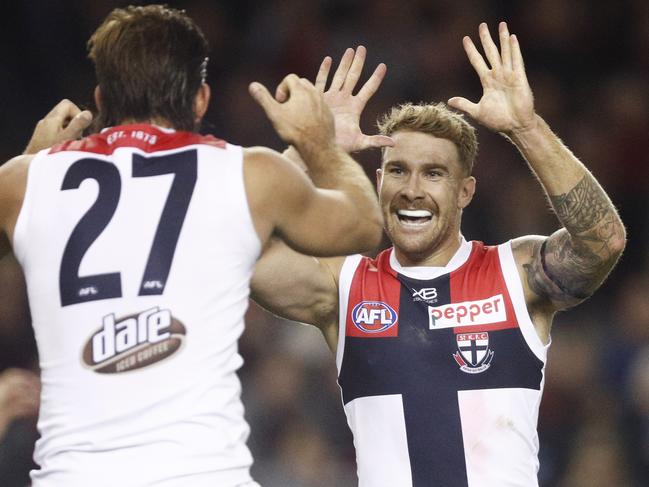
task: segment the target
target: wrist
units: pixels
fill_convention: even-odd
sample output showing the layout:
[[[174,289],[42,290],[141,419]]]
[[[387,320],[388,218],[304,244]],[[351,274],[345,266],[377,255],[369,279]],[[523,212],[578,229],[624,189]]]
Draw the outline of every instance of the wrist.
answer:
[[[321,166],[328,166],[327,162],[331,160],[339,150],[341,151],[340,147],[336,144],[334,138],[328,141],[320,140],[321,141],[311,140],[305,141],[301,143],[294,143],[294,146],[306,167],[311,171],[315,170]]]
[[[512,141],[516,146],[521,147],[527,146],[530,142],[538,137],[543,131],[545,124],[543,120],[539,115],[535,113],[532,119],[529,123],[502,134]]]

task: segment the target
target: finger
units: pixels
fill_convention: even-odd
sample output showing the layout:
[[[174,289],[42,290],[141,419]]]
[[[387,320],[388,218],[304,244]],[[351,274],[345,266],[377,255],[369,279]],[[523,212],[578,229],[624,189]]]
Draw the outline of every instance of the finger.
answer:
[[[499,39],[501,54],[502,64],[505,69],[512,69],[512,61],[510,41],[510,36],[506,22],[501,22],[499,25]]]
[[[311,85],[309,81],[305,79],[303,79],[306,83],[301,80],[296,74],[289,74],[281,81],[276,90],[275,98],[279,103],[283,103],[287,101],[293,92],[297,90],[299,86]]]
[[[487,24],[483,22],[479,27],[479,34],[484,51],[487,59],[492,69],[497,70],[501,69],[502,63],[498,49],[493,40],[489,31]]]
[[[523,58],[519,42],[517,36],[514,34],[510,36],[510,42],[512,62],[512,70],[524,76],[525,76],[525,71]]]
[[[358,46],[355,52],[352,63],[343,84],[342,89],[350,93],[352,93],[361,75],[366,57],[366,48],[363,46]]]
[[[343,85],[348,72],[355,54],[355,51],[351,48],[347,48],[343,55],[334,75],[330,86],[329,91],[336,90],[340,90]]]
[[[80,137],[85,129],[90,125],[93,119],[92,113],[88,110],[84,110],[78,114],[71,120],[67,126],[63,131],[61,135],[66,140],[76,139]]]
[[[489,73],[489,68],[485,62],[484,59],[478,50],[473,42],[470,37],[466,36],[463,39],[463,46],[470,62],[480,79],[482,79]]]
[[[276,108],[277,103],[265,86],[260,83],[256,82],[252,82],[249,86],[249,93],[253,98],[262,108],[270,119],[272,114]]]
[[[308,79],[303,77],[301,78],[299,78],[299,84],[305,88],[311,90],[315,90],[315,85],[311,83],[312,82]]]
[[[376,135],[372,136],[365,136],[365,146],[368,147],[380,148],[385,147],[391,147],[395,145],[394,140],[390,137],[382,135]]]
[[[72,118],[79,114],[81,111],[74,103],[67,99],[63,99],[56,105],[53,108],[46,116],[46,118],[51,118],[62,121]]]
[[[318,71],[315,82],[315,86],[320,92],[324,92],[326,87],[326,83],[328,78],[332,63],[332,57],[326,56],[323,60]]]
[[[478,111],[479,105],[472,102],[464,98],[460,97],[454,97],[449,99],[447,103],[449,107],[450,107],[463,112],[466,113],[473,118],[477,118]]]
[[[370,77],[358,92],[357,97],[361,102],[363,108],[369,100],[376,92],[380,86],[387,72],[387,68],[385,63],[379,64]]]

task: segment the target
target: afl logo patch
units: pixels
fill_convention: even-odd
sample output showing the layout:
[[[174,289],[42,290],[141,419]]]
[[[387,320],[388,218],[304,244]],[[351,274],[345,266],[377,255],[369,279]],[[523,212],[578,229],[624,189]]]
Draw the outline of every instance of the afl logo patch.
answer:
[[[398,319],[396,311],[384,302],[376,301],[363,301],[353,308],[351,317],[354,324],[361,331],[367,333],[380,333],[386,331],[397,323]]]

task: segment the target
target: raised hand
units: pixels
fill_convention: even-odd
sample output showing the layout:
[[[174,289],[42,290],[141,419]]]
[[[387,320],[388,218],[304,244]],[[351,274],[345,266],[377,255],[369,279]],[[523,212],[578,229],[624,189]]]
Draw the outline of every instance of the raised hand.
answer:
[[[334,116],[337,143],[348,153],[360,151],[368,148],[389,146],[393,145],[392,138],[381,135],[366,135],[362,133],[359,123],[361,114],[367,103],[378,89],[387,71],[386,65],[381,62],[355,96],[353,92],[360,78],[366,57],[366,50],[364,46],[360,46],[355,50],[349,47],[344,53],[331,81],[330,87],[326,89],[327,82],[332,64],[332,58],[326,57],[321,64],[315,82],[315,88],[324,93],[324,98]]]
[[[55,144],[65,141],[79,138],[92,121],[92,115],[90,111],[82,110],[69,100],[65,99],[60,102],[41,120],[37,124],[30,140],[23,154],[34,154],[39,151],[50,147]]]
[[[298,77],[294,74],[289,74],[277,87],[274,98],[262,84],[255,82],[251,83],[249,87],[250,94],[261,106],[270,120],[278,134],[284,141],[297,147],[300,152],[304,150],[318,150],[324,147],[334,145],[335,141],[335,128],[332,114],[324,100],[321,92],[314,87],[308,80]]]
[[[499,29],[500,53],[494,42],[486,23],[479,24],[479,35],[488,64],[468,36],[463,37],[463,45],[469,60],[479,77],[483,88],[483,95],[477,104],[461,97],[454,97],[448,100],[448,105],[464,112],[489,129],[509,135],[526,130],[536,124],[533,95],[526,76],[522,55],[517,37],[510,34],[506,23],[501,21]]]

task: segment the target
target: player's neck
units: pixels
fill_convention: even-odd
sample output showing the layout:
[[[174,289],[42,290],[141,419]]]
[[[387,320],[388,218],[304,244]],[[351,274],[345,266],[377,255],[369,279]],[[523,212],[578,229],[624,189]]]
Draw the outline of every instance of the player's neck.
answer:
[[[156,118],[158,117],[144,120],[129,119],[125,119],[121,121],[116,125],[122,126],[122,125],[145,124],[151,125],[167,129],[175,129],[172,123],[167,120],[163,118]]]
[[[425,255],[407,253],[395,246],[394,250],[396,258],[400,265],[404,267],[445,267],[457,252],[462,244],[463,239],[461,234],[457,233],[446,239],[437,246],[429,253]]]

